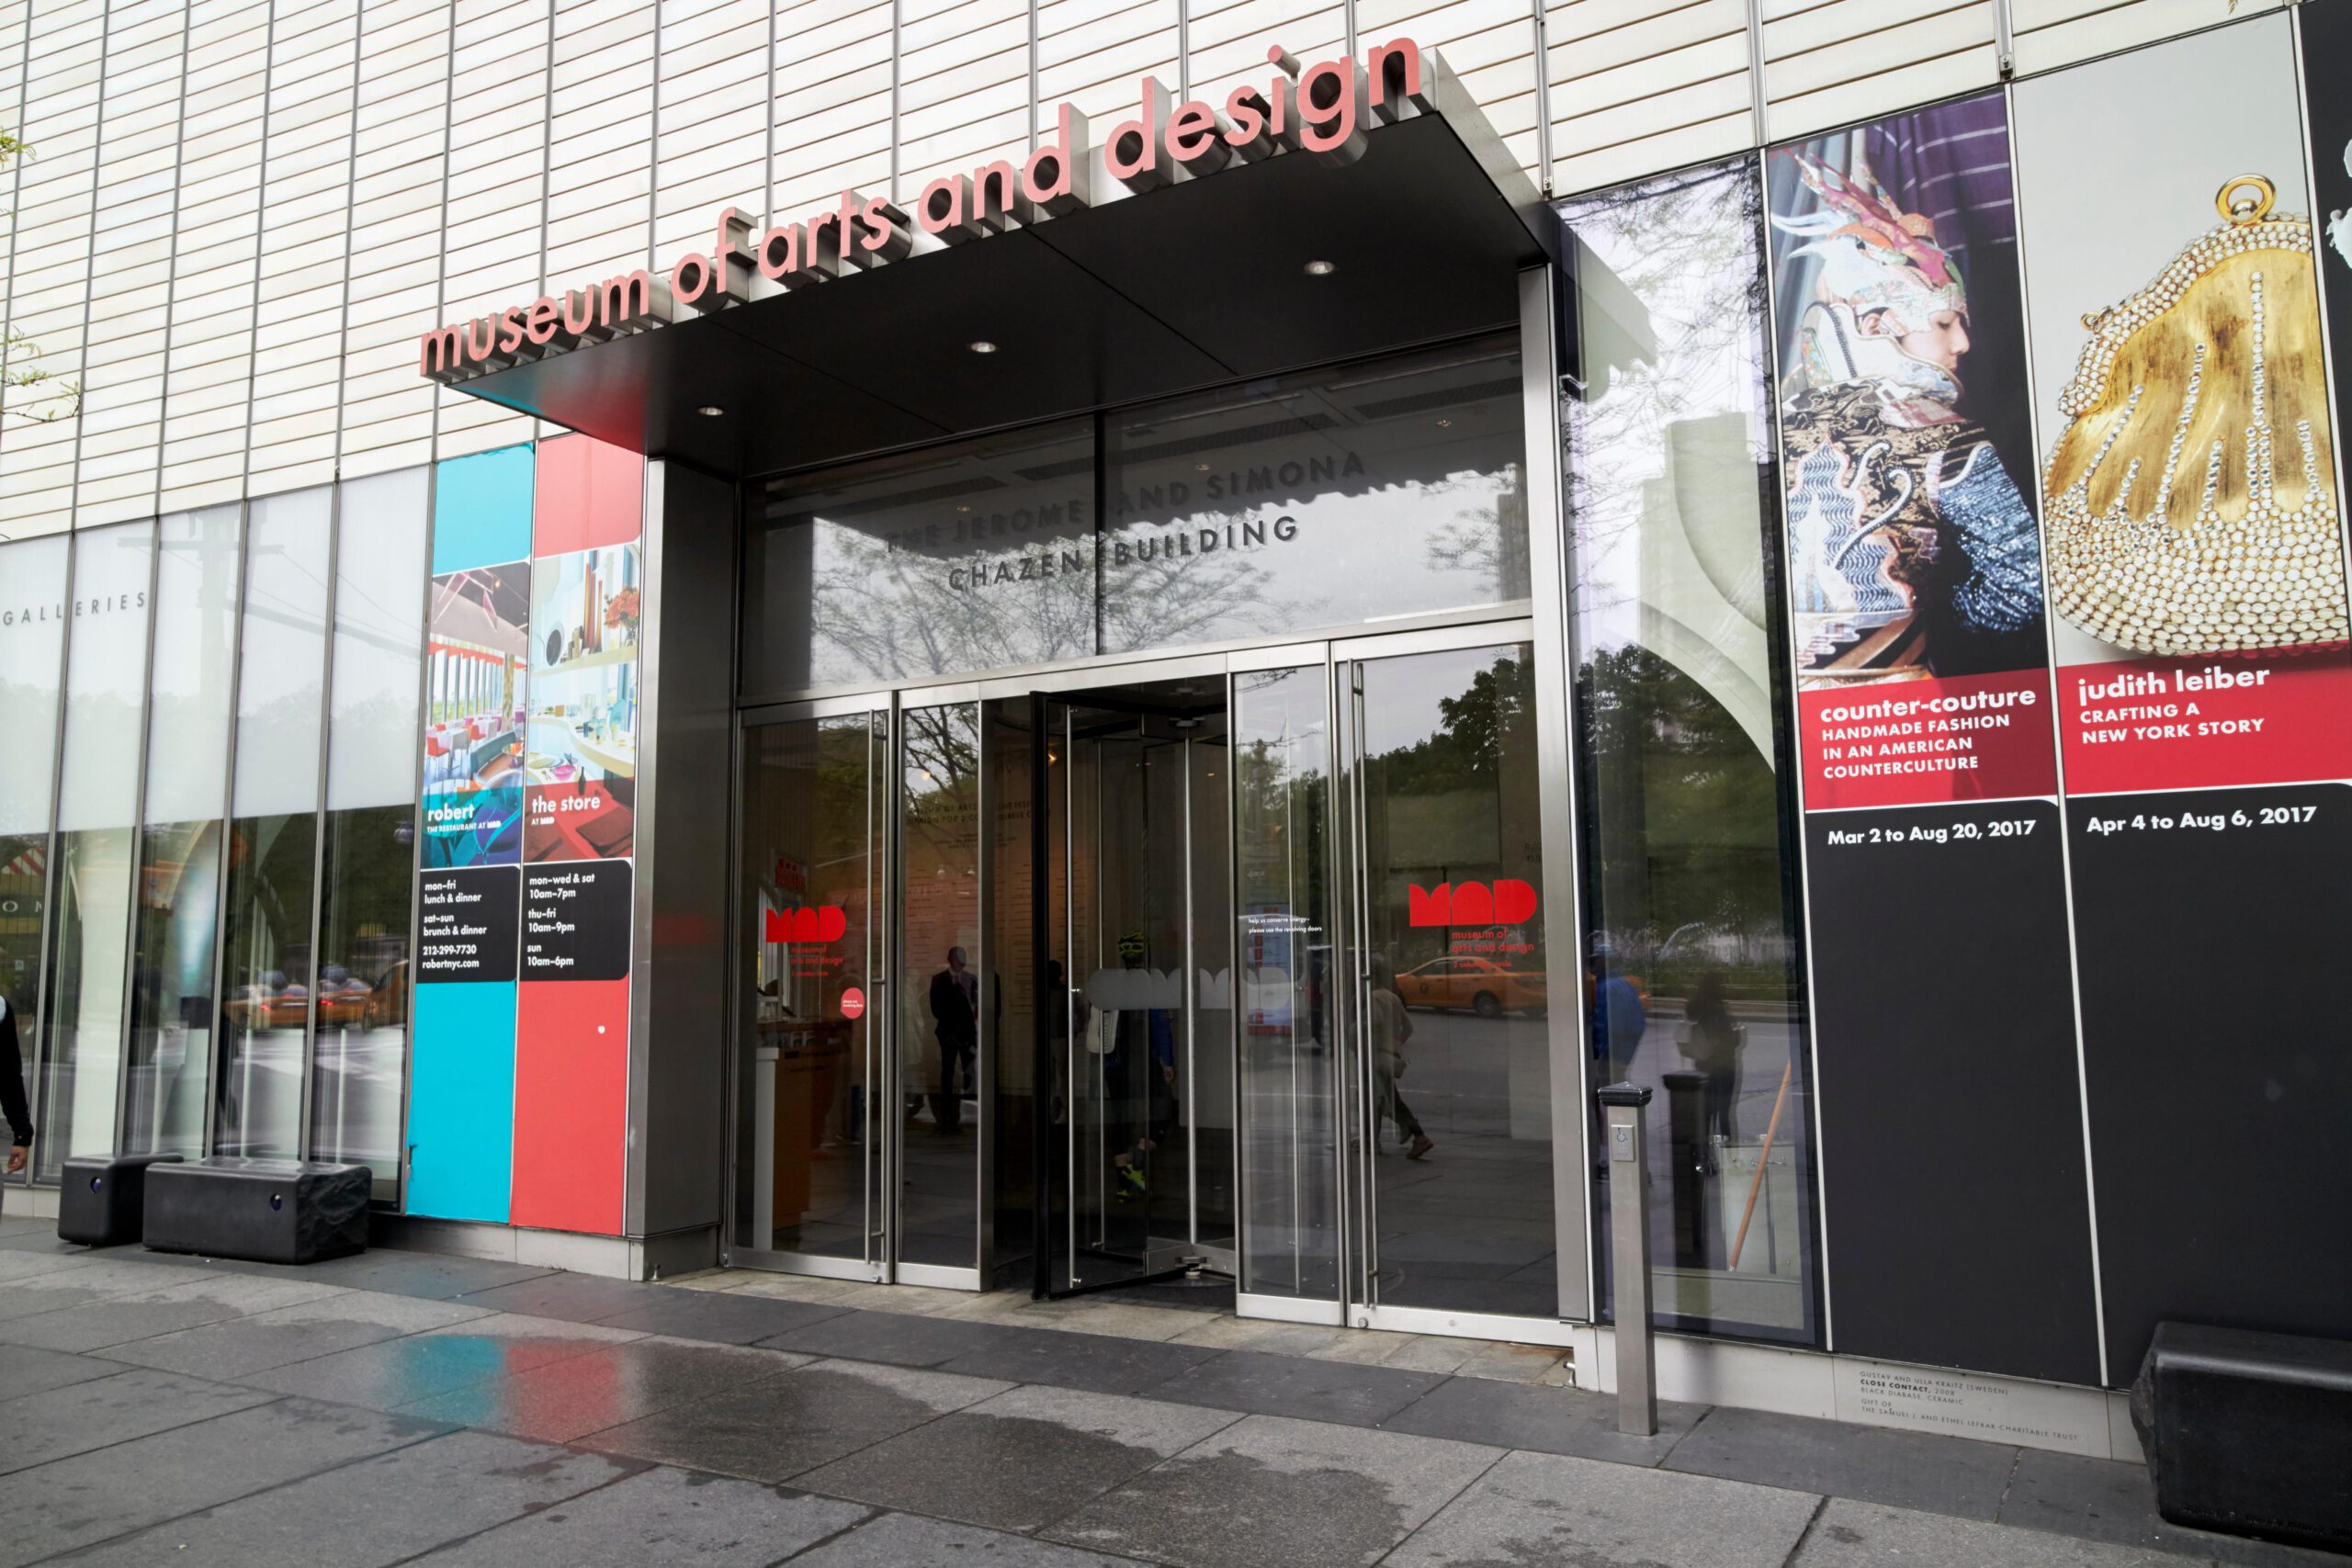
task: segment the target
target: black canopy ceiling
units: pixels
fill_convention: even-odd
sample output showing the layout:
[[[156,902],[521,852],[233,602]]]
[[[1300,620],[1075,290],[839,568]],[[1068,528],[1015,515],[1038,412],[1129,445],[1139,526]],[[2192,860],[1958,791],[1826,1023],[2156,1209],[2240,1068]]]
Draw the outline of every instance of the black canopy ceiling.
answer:
[[[1428,111],[1372,130],[1363,158],[1344,165],[1296,154],[1237,167],[830,282],[542,358],[460,382],[460,389],[627,447],[741,477],[799,468],[874,451],[1158,396],[1514,322],[1518,270],[1544,258],[1548,218],[1515,169],[1501,168],[1482,118]],[[1333,264],[1326,276],[1308,275],[1309,260]]]

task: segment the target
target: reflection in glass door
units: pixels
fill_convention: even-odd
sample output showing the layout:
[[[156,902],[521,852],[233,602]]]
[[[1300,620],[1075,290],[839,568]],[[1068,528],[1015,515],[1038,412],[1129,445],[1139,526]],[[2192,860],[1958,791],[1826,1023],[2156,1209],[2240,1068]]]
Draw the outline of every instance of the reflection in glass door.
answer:
[[[1045,1039],[1052,1081],[1046,1289],[1057,1294],[1186,1270],[1235,1271],[1232,1024],[1227,903],[1226,696],[1223,680],[1193,678],[1100,689],[1039,705],[1046,728],[1046,779],[1038,860],[1048,867],[1045,985],[1060,1005]]]
[[[1344,1085],[1356,1217],[1350,1293],[1366,1305],[1553,1318],[1559,1309],[1547,955],[1539,902],[1543,881],[1532,645],[1513,642],[1344,660],[1337,665],[1347,744],[1342,836],[1351,874],[1345,914],[1349,976]]]
[[[886,919],[881,918],[888,797],[888,714],[855,705],[752,727],[745,731],[741,931],[748,993],[739,1021],[735,1247],[814,1272],[882,1278],[888,1111],[892,1102],[883,1066]]]

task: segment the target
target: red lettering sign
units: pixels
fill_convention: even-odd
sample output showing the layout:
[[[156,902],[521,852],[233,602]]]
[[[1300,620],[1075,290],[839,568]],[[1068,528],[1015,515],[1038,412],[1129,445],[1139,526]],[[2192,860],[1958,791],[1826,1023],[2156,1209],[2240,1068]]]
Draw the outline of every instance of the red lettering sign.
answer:
[[[765,941],[772,943],[805,943],[830,942],[840,939],[846,931],[846,913],[837,906],[812,906],[786,910],[770,910],[766,912],[764,927]]]
[[[606,338],[669,325],[686,310],[712,311],[897,262],[921,249],[959,244],[1086,209],[1116,193],[1095,189],[1094,170],[1137,192],[1293,152],[1343,164],[1363,155],[1366,128],[1430,111],[1455,89],[1442,60],[1407,37],[1367,49],[1363,60],[1335,59],[1304,66],[1278,45],[1265,53],[1274,70],[1264,85],[1237,86],[1219,107],[1200,100],[1177,103],[1155,77],[1139,80],[1135,118],[1118,122],[1098,144],[1085,115],[1065,103],[1024,162],[1001,159],[929,182],[909,213],[885,198],[845,190],[832,207],[763,230],[735,207],[721,212],[707,246],[681,254],[664,279],[641,268],[426,332],[419,339],[419,373],[438,382],[453,383]]]
[[[1418,886],[1408,886],[1408,923],[1413,927],[1477,926],[1521,923],[1532,917],[1538,906],[1538,897],[1532,885],[1518,879],[1498,879],[1490,886],[1477,881],[1440,885],[1428,891]]]

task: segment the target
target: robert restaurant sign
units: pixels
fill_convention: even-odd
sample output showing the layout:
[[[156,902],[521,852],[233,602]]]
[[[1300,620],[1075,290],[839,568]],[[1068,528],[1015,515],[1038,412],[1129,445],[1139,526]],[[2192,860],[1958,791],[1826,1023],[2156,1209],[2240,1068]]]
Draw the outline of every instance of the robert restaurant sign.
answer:
[[[664,280],[641,268],[424,333],[420,343],[420,373],[439,381],[458,381],[583,344],[674,321],[681,307],[714,310],[878,267],[922,251],[965,243],[1084,209],[1114,196],[1101,177],[1137,193],[1294,152],[1343,163],[1363,155],[1366,126],[1430,110],[1446,70],[1439,58],[1406,38],[1370,48],[1362,62],[1337,58],[1304,67],[1277,46],[1266,57],[1278,69],[1264,86],[1244,85],[1227,95],[1220,110],[1200,100],[1176,104],[1154,77],[1142,78],[1137,112],[1095,143],[1087,117],[1067,102],[1057,108],[1054,136],[1036,144],[1020,164],[1002,159],[924,185],[910,217],[888,198],[845,190],[831,209],[752,234],[753,222],[732,207],[720,213],[709,249],[679,255]]]

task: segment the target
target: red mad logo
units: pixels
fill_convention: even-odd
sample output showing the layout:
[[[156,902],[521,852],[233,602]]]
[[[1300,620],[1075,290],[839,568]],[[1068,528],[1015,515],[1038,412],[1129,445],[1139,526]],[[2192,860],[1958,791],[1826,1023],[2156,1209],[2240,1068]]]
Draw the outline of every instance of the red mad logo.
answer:
[[[763,934],[767,942],[790,944],[830,942],[840,939],[846,931],[846,913],[838,906],[811,906],[785,910],[766,910]]]
[[[1533,916],[1538,905],[1537,894],[1530,884],[1518,879],[1498,879],[1490,885],[1471,880],[1458,884],[1442,884],[1426,890],[1416,885],[1408,886],[1408,919],[1411,927],[1481,926],[1521,923]]]

